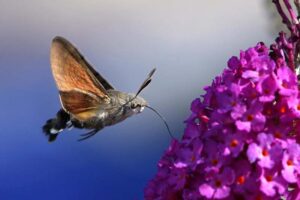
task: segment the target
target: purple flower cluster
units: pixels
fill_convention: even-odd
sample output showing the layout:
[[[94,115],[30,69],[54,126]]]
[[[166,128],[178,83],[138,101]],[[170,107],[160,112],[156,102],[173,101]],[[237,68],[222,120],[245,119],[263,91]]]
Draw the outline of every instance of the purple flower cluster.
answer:
[[[205,88],[206,94],[194,100],[191,105],[192,114],[186,121],[186,128],[181,141],[173,140],[169,148],[158,163],[158,171],[154,179],[150,181],[145,190],[145,199],[230,199],[279,199],[283,197],[287,199],[300,199],[300,147],[299,143],[300,111],[300,95],[298,88],[297,76],[284,59],[273,59],[270,55],[270,51],[262,42],[254,47],[240,53],[240,58],[232,57],[228,62],[228,66],[221,76],[216,77],[211,86]]]

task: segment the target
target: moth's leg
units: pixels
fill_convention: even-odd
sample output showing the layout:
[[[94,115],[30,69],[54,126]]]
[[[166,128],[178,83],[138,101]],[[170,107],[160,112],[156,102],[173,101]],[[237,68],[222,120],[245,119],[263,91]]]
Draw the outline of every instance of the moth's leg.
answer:
[[[104,128],[104,124],[102,120],[100,120],[97,118],[93,118],[93,120],[92,118],[90,122],[89,120],[89,124],[85,124],[87,125],[83,127],[88,127],[92,128],[92,130],[86,133],[79,135],[83,137],[78,140],[81,141],[87,139],[93,136],[99,131]]]
[[[78,141],[82,141],[87,139],[93,136],[99,131],[102,129],[96,128],[98,129],[94,129],[84,134],[81,134],[82,137],[79,139],[78,140]]]

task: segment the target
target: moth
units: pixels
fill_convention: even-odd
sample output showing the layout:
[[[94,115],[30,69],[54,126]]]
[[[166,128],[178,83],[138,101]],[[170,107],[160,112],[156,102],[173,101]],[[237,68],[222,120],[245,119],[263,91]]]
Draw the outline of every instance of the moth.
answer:
[[[77,49],[68,41],[62,37],[58,36],[53,39],[50,52],[50,60],[53,76],[59,91],[60,104],[62,108],[57,112],[56,117],[48,120],[43,127],[43,131],[48,137],[48,141],[54,141],[57,137],[59,133],[68,128],[73,127],[83,129],[89,129],[90,131],[81,135],[80,141],[88,138],[94,135],[106,126],[110,126],[120,122],[131,116],[142,112],[145,107],[148,107],[147,101],[139,96],[140,92],[149,84],[156,69],[155,68],[151,71],[146,79],[142,84],[136,94],[122,92],[117,90],[102,76],[91,66]]]

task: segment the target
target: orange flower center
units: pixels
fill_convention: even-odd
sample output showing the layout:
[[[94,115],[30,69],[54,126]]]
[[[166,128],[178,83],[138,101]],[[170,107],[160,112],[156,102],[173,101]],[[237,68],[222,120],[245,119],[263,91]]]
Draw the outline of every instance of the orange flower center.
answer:
[[[255,200],[263,200],[262,196],[259,194],[260,195],[256,196]]]
[[[274,135],[276,139],[277,138],[279,139],[282,138],[282,134],[280,132],[276,131]]]
[[[279,112],[280,110],[280,113],[284,114],[287,110],[285,106],[281,106],[283,107],[280,107]]]
[[[252,121],[254,119],[253,115],[249,114],[247,117],[247,119],[248,121]]]
[[[243,176],[239,176],[236,181],[237,183],[237,184],[241,185],[244,184],[245,180],[245,177]]]
[[[216,180],[215,183],[216,187],[221,187],[222,186],[222,182],[220,180]]]
[[[290,158],[288,161],[287,159],[287,164],[288,166],[292,166],[293,164],[293,162]]]
[[[236,101],[235,101],[231,102],[232,107],[233,106],[236,106],[237,105]]]
[[[268,175],[265,177],[268,182],[271,182],[273,180],[273,176],[269,175]]]
[[[267,115],[271,115],[272,114],[272,110],[271,109],[267,109],[266,112]]]
[[[239,144],[238,140],[234,139],[233,139],[230,144],[231,147],[235,147]]]
[[[263,157],[264,156],[268,156],[269,154],[268,150],[266,149],[265,148],[262,152]]]
[[[283,82],[282,85],[282,87],[287,88],[288,88],[288,86],[286,82]]]
[[[191,160],[193,163],[196,159],[195,155],[193,154],[191,158]]]
[[[266,94],[270,94],[270,90],[268,89],[264,89],[264,93]]]
[[[218,164],[218,160],[217,159],[213,159],[212,162],[213,165],[217,165]]]
[[[251,93],[251,97],[254,98],[256,97],[256,93],[252,92],[254,93]]]

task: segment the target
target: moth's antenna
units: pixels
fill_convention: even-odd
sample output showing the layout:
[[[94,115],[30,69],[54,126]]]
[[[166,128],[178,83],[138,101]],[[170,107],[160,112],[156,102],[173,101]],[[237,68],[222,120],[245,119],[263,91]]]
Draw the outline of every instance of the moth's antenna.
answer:
[[[139,89],[135,96],[135,97],[138,96],[141,91],[146,87],[147,87],[152,80],[152,77],[156,70],[156,68],[155,68],[153,69],[152,69],[150,73],[149,72],[148,76],[142,84]]]
[[[147,87],[152,80],[152,77],[154,73],[156,70],[156,68],[155,68],[153,69],[152,69],[150,73],[148,75],[144,82],[143,82],[135,96],[124,104],[122,106],[128,105],[127,104],[135,99],[140,93],[143,89]]]
[[[153,108],[147,105],[148,106],[144,106],[148,108],[157,114],[164,123],[167,129],[169,134],[172,139],[176,139],[172,134],[168,125],[166,121],[162,115],[157,111]]]

